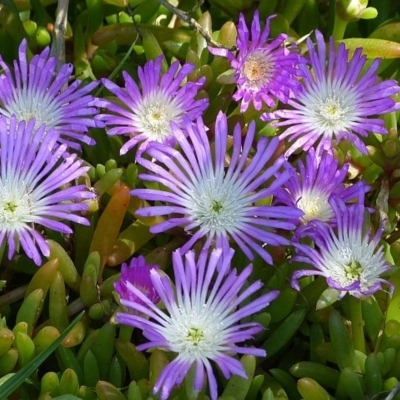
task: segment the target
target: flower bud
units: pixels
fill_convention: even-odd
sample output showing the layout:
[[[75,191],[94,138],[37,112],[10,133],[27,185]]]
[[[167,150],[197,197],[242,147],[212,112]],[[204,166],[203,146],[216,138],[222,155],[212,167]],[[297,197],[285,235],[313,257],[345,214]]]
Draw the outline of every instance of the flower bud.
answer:
[[[372,7],[367,7],[368,3],[368,0],[337,0],[336,5],[336,11],[338,15],[342,20],[347,21],[355,21],[361,19],[371,19],[376,17],[378,13],[376,9]]]
[[[367,7],[365,10],[361,11],[360,15],[359,16],[360,19],[373,19],[377,17],[378,13],[377,9],[373,7]]]

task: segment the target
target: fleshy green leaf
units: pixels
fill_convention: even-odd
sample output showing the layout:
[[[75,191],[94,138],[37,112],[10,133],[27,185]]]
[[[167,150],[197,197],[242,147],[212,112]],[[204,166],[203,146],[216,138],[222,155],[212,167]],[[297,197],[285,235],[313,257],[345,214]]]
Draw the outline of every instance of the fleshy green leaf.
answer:
[[[9,379],[1,385],[1,393],[4,399],[6,398],[18,388],[31,374],[35,372],[38,368],[62,342],[75,325],[80,321],[84,314],[83,310],[73,321],[67,328],[60,336],[57,340],[52,343],[48,348],[37,356],[23,368],[20,370]],[[78,399],[74,396],[68,397],[62,396],[63,400],[71,400]]]
[[[369,38],[366,39],[362,38],[351,38],[340,41],[349,49],[351,53],[355,51],[358,47],[363,49],[363,53],[370,59],[379,58],[385,59],[398,58],[400,57],[400,43],[395,42],[381,39]]]

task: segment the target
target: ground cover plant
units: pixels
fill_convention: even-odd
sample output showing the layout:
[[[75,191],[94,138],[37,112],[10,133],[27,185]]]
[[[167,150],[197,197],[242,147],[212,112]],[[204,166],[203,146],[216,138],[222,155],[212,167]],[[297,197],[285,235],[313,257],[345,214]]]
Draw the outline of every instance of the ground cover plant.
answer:
[[[400,108],[400,8],[397,1],[333,0],[184,0],[2,0],[0,10],[0,399],[231,400],[347,400],[400,399],[400,143],[398,127]]]

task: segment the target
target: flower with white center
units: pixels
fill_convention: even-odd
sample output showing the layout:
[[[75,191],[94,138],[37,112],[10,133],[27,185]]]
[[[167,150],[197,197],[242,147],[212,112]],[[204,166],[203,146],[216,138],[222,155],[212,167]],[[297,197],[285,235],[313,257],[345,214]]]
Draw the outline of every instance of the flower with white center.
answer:
[[[148,342],[137,346],[138,351],[155,348],[160,348],[178,354],[162,371],[154,386],[154,394],[160,393],[161,400],[166,400],[174,386],[181,384],[191,367],[195,368],[194,390],[200,392],[203,388],[206,374],[211,399],[216,400],[218,393],[217,383],[210,361],[216,362],[226,380],[233,374],[247,378],[243,366],[233,354],[246,354],[262,357],[266,355],[264,350],[237,345],[251,338],[263,329],[258,323],[241,321],[265,309],[278,295],[277,291],[259,295],[251,300],[250,297],[262,287],[261,281],[257,281],[247,285],[252,269],[251,264],[238,274],[236,269],[231,269],[233,250],[214,249],[209,253],[208,248],[203,248],[197,261],[193,251],[186,252],[184,261],[179,251],[173,252],[174,286],[168,276],[155,268],[150,271],[151,280],[165,307],[166,311],[160,309],[133,284],[127,281],[127,287],[138,300],[121,299],[121,304],[132,312],[126,313],[120,312],[115,316],[118,323],[141,329]],[[245,306],[239,306],[245,301]]]
[[[291,99],[287,102],[293,109],[281,109],[271,113],[265,113],[261,119],[268,120],[278,119],[273,126],[284,127],[289,127],[280,135],[280,139],[288,139],[293,142],[286,152],[287,157],[298,149],[307,150],[317,143],[317,153],[331,148],[333,139],[340,141],[346,139],[350,140],[361,152],[366,153],[366,146],[358,136],[365,137],[371,132],[382,134],[387,134],[384,122],[378,115],[395,111],[400,109],[400,103],[396,103],[392,96],[400,91],[400,88],[395,80],[380,81],[377,73],[380,63],[380,59],[374,59],[369,67],[365,70],[366,56],[362,54],[362,48],[355,49],[353,56],[349,59],[349,52],[341,42],[336,48],[332,37],[330,41],[328,61],[325,41],[321,33],[316,31],[316,48],[309,37],[307,41],[311,70],[301,63],[299,67],[303,72],[303,89],[295,99]]]
[[[114,285],[114,287],[120,298],[120,299],[141,302],[139,298],[130,291],[127,284],[128,282],[144,294],[149,300],[155,304],[160,300],[160,298],[154,287],[150,278],[150,270],[160,268],[156,265],[148,264],[143,256],[142,256],[132,258],[129,264],[123,263],[121,267],[121,275],[119,280]]]
[[[40,252],[46,257],[50,254],[49,247],[44,238],[33,226],[37,224],[52,230],[68,234],[73,230],[65,223],[68,221],[88,225],[88,220],[78,214],[88,209],[88,205],[82,201],[95,197],[84,185],[64,187],[85,173],[89,167],[82,167],[82,160],[77,160],[75,155],[67,154],[65,145],[57,145],[59,134],[53,129],[48,130],[44,125],[35,130],[35,120],[17,122],[16,117],[7,118],[1,115],[0,123],[0,244],[8,243],[8,258],[11,259],[19,243],[26,254],[39,266],[41,259]]]
[[[311,147],[306,156],[305,163],[300,159],[297,163],[297,173],[293,175],[277,193],[276,198],[277,203],[297,207],[304,213],[300,218],[300,225],[296,231],[296,237],[311,228],[310,222],[317,220],[330,224],[335,224],[335,218],[334,213],[329,201],[332,196],[336,196],[346,203],[356,200],[357,202],[362,203],[364,199],[364,194],[370,189],[363,180],[350,185],[345,185],[348,169],[348,163],[339,168],[337,159],[330,152],[325,152],[319,156],[316,155],[315,150]]]
[[[259,140],[254,156],[250,155],[255,136],[255,123],[250,123],[243,145],[241,128],[239,124],[235,127],[233,135],[232,153],[227,167],[228,134],[227,117],[221,112],[217,118],[215,128],[215,152],[210,144],[203,121],[199,118],[196,124],[187,119],[183,130],[174,126],[174,134],[181,149],[177,150],[154,143],[146,151],[156,162],[140,157],[136,160],[150,172],[139,175],[144,180],[156,182],[162,185],[159,189],[134,189],[131,194],[150,201],[158,201],[166,204],[141,208],[136,213],[141,216],[149,216],[172,215],[169,219],[150,228],[152,233],[159,233],[179,225],[193,235],[181,249],[182,254],[191,248],[197,240],[205,236],[209,242],[215,240],[215,247],[229,248],[229,239],[234,240],[250,260],[254,258],[253,252],[257,253],[267,262],[272,264],[272,258],[264,248],[264,244],[275,246],[289,244],[288,240],[279,233],[275,229],[292,230],[296,226],[287,219],[300,217],[301,213],[296,207],[260,205],[256,204],[273,195],[290,177],[293,171],[283,157],[277,157],[271,166],[266,166],[275,155],[279,142],[277,138],[268,139],[264,137]]]
[[[259,13],[255,10],[250,33],[246,24],[244,15],[240,14],[238,27],[237,50],[236,56],[231,50],[219,48],[208,48],[212,54],[228,58],[234,71],[234,79],[237,85],[237,91],[233,94],[233,99],[241,102],[240,111],[245,112],[251,103],[256,110],[260,110],[264,104],[272,108],[278,100],[285,103],[302,88],[298,78],[300,72],[298,65],[305,62],[301,56],[289,50],[284,44],[287,39],[287,34],[280,34],[274,39],[269,39],[270,29],[270,21],[274,16],[269,17],[266,21],[265,27],[261,30]]]
[[[57,58],[49,56],[50,48],[46,48],[39,54],[34,56],[29,63],[27,59],[27,42],[24,38],[19,47],[19,59],[14,61],[14,71],[11,71],[7,64],[0,58],[0,65],[4,71],[0,74],[0,114],[9,118],[13,115],[17,116],[18,121],[36,119],[36,129],[44,123],[47,129],[55,129],[59,135],[59,142],[67,144],[71,148],[80,149],[79,141],[88,144],[94,144],[94,140],[86,135],[88,129],[97,125],[93,117],[99,111],[93,105],[94,98],[90,93],[99,83],[93,82],[83,86],[81,81],[75,80],[69,84],[73,71],[73,64],[65,64],[57,71]]]
[[[294,244],[300,254],[294,259],[313,265],[316,270],[300,270],[295,272],[292,278],[292,286],[299,290],[298,280],[303,276],[318,275],[326,277],[327,282],[330,287],[340,292],[339,299],[347,293],[358,298],[371,295],[381,288],[382,284],[392,285],[380,276],[391,269],[385,258],[382,245],[379,245],[383,229],[379,229],[372,237],[370,230],[365,231],[364,227],[366,210],[363,204],[346,206],[343,202],[336,198],[329,201],[335,215],[337,226],[332,228],[325,224],[317,224],[318,228],[310,236],[316,244],[315,248],[307,245],[298,243]]]
[[[175,140],[171,125],[171,121],[180,127],[183,122],[183,115],[193,121],[208,107],[208,99],[195,99],[205,80],[201,78],[194,82],[182,83],[194,69],[194,65],[188,64],[180,65],[178,61],[174,62],[166,73],[162,73],[163,55],[156,59],[148,61],[143,68],[138,67],[138,76],[141,86],[141,91],[131,76],[126,71],[122,72],[126,88],[121,88],[108,79],[103,79],[104,86],[117,97],[117,102],[101,99],[96,102],[98,106],[106,109],[107,113],[100,114],[97,118],[105,123],[108,135],[127,135],[131,138],[121,147],[120,153],[124,154],[140,143],[138,154],[147,148],[148,143],[153,141],[169,145],[175,145]]]

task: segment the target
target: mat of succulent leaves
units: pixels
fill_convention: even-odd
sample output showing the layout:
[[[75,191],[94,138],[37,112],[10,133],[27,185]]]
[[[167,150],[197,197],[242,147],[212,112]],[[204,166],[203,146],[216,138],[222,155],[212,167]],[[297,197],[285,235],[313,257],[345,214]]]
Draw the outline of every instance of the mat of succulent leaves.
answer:
[[[47,276],[55,279],[54,259],[61,264],[57,242],[61,236],[72,238],[76,229],[90,236],[91,245],[82,280],[65,278],[65,267],[59,267],[68,290],[82,292],[80,300],[94,316],[100,293],[91,294],[105,278],[114,297],[110,311],[100,313],[102,322],[129,333],[128,339],[145,358],[158,354],[160,363],[150,391],[166,400],[180,391],[185,380],[188,393],[218,398],[232,376],[253,385],[247,365],[256,358],[260,364],[283,349],[271,347],[279,339],[264,317],[271,314],[277,323],[293,317],[293,302],[310,301],[313,291],[319,311],[311,310],[314,331],[324,323],[345,325],[335,308],[337,304],[347,304],[347,336],[354,354],[369,359],[376,356],[379,329],[363,321],[358,311],[377,306],[377,299],[388,302],[396,289],[394,260],[384,239],[395,230],[389,223],[387,200],[388,188],[367,182],[354,171],[357,160],[367,156],[369,144],[397,137],[398,82],[378,77],[381,59],[368,59],[360,47],[352,51],[316,30],[301,42],[289,44],[286,33],[270,38],[270,26],[273,16],[261,20],[257,10],[248,22],[241,13],[237,26],[236,49],[210,45],[204,51],[227,68],[226,79],[232,90],[233,113],[218,111],[210,124],[202,118],[212,100],[205,96],[206,77],[195,73],[198,67],[191,62],[167,61],[162,54],[137,67],[137,77],[124,70],[116,82],[106,78],[86,84],[74,78],[72,64],[59,65],[48,47],[32,56],[25,39],[21,42],[16,60],[12,64],[0,59],[0,234],[5,265],[20,256],[49,271]],[[97,150],[94,132],[106,132],[119,146],[118,151],[138,174],[131,185],[121,164],[107,170],[92,188],[89,179],[95,169],[84,160],[86,152]],[[134,230],[135,247],[118,257],[115,248],[121,226]],[[49,279],[29,285],[25,296],[33,296],[38,288],[47,284],[42,300],[53,283]],[[339,371],[361,375],[370,367],[356,367],[338,361]],[[116,267],[108,280],[102,274],[106,263]],[[145,244],[154,240],[159,253],[146,252]],[[242,121],[238,116],[251,110],[255,120]],[[283,318],[276,318],[277,308],[289,308]],[[320,327],[321,344],[329,334]],[[304,321],[305,312],[292,333],[292,337]],[[102,97],[92,94],[100,89],[106,94]],[[324,357],[314,355],[310,363]],[[331,332],[333,348],[338,349]],[[31,335],[35,321],[27,330]],[[275,379],[281,384],[277,371]]]

